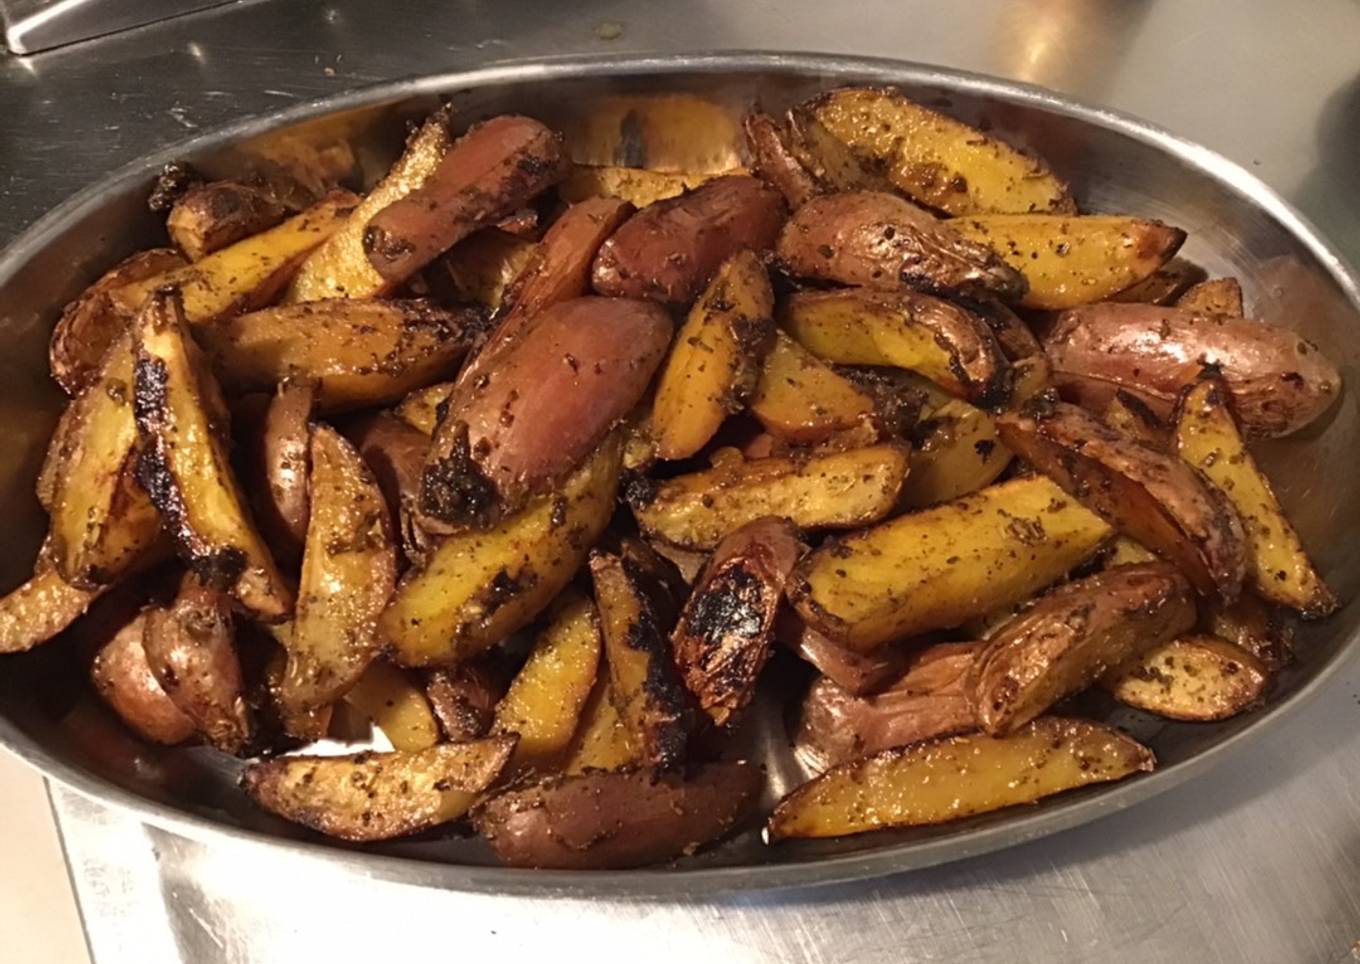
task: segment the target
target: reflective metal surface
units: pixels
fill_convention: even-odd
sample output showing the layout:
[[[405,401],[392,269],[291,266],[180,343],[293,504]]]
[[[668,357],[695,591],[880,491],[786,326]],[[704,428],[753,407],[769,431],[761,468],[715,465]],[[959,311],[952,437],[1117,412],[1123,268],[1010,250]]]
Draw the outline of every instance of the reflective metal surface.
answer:
[[[648,955],[665,960],[702,953],[733,960],[1343,960],[1360,928],[1360,888],[1351,870],[1360,854],[1352,776],[1360,762],[1354,695],[1360,688],[1352,662],[1291,718],[1279,722],[1211,774],[1132,810],[1038,843],[889,881],[791,894],[659,905],[484,898],[377,883],[362,874],[316,873],[282,853],[270,864],[257,848],[220,841],[205,848],[61,793],[57,799],[97,959],[279,960],[298,956],[427,953],[440,943],[412,928],[310,927],[303,922],[434,912],[458,935],[458,950],[548,954],[589,939],[598,960],[632,958],[645,938]],[[652,51],[750,46],[839,51],[929,60],[1033,81],[1148,117],[1230,155],[1298,203],[1351,258],[1360,253],[1360,205],[1352,187],[1360,153],[1356,48],[1360,9],[1346,0],[1319,1],[1283,26],[1275,4],[1145,3],[982,0],[955,8],[918,2],[833,5],[792,2],[625,4],[317,4],[296,2],[235,7],[101,42],[97,59],[55,55],[0,63],[0,102],[13,122],[0,148],[8,183],[0,195],[0,220],[9,232],[126,159],[184,134],[285,102],[409,72],[473,64],[492,58],[606,49]],[[281,897],[270,879],[293,883]]]
[[[4,27],[5,46],[15,54],[30,54],[148,24],[223,3],[230,0],[0,0],[0,21]]]

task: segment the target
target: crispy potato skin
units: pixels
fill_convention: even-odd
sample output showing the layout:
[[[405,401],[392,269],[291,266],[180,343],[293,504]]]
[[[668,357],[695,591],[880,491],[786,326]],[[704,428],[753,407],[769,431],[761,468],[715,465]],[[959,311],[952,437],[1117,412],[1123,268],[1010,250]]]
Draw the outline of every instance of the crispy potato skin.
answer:
[[[1018,301],[1026,292],[1025,278],[988,247],[967,239],[950,227],[902,198],[877,192],[852,192],[812,198],[794,213],[779,235],[776,252],[784,268],[794,276],[891,291],[912,287],[940,294],[968,297],[996,296],[1006,301]]]
[[[765,269],[753,251],[739,251],[722,265],[681,326],[658,380],[650,427],[659,458],[670,460],[690,457],[708,443],[728,416],[742,409],[752,394],[760,376],[761,364],[773,340],[774,295]]]
[[[1043,339],[1061,392],[1101,412],[1117,388],[1123,388],[1137,395],[1161,415],[1168,416],[1181,389],[1195,380],[1205,365],[1216,365],[1228,385],[1242,429],[1250,437],[1276,437],[1294,432],[1320,417],[1341,394],[1341,374],[1316,347],[1289,330],[1238,317],[1206,314],[1148,305],[1102,304],[1064,311]]]
[[[260,435],[256,476],[251,487],[252,504],[262,531],[280,558],[296,563],[301,554],[302,544],[306,536],[309,507],[308,483],[310,474],[310,421],[315,408],[317,384],[309,379],[290,379],[280,382],[267,407]]]
[[[1248,578],[1257,593],[1266,599],[1292,607],[1306,617],[1315,618],[1336,611],[1340,603],[1317,572],[1273,492],[1267,478],[1261,473],[1243,440],[1232,415],[1230,391],[1222,379],[1210,375],[1183,394],[1176,416],[1176,446],[1181,458],[1199,470],[1235,508],[1243,524],[1247,548]]]
[[[573,869],[597,869],[638,867],[673,859],[720,838],[749,815],[765,780],[762,768],[746,762],[708,764],[683,781],[674,777],[657,777],[647,771],[592,772],[566,777],[555,777],[533,786],[496,795],[473,814],[474,826],[488,839],[501,862],[513,866]]]
[[[50,564],[43,563],[40,556],[40,565],[32,577],[0,599],[0,654],[23,652],[49,640],[75,622],[104,591],[104,587],[92,589],[83,589],[69,585]]]
[[[424,269],[420,275],[436,298],[443,303],[457,302],[477,304],[492,312],[500,309],[511,286],[539,252],[539,245],[496,228],[482,228],[457,244]]]
[[[1110,300],[1115,302],[1157,305],[1171,305],[1192,286],[1204,280],[1206,276],[1204,269],[1184,258],[1175,257],[1145,279],[1112,296]]]
[[[846,647],[806,624],[790,610],[784,609],[777,615],[775,630],[776,640],[794,652],[842,690],[853,696],[861,696],[878,691],[902,673],[906,660],[902,652],[895,647],[883,647],[873,653],[860,653]]]
[[[198,732],[194,722],[172,701],[151,670],[143,645],[148,613],[142,612],[115,633],[96,652],[89,671],[97,692],[123,721],[141,737],[152,742],[169,745],[185,742]]]
[[[784,582],[803,550],[796,528],[788,520],[770,517],[751,522],[726,537],[718,546],[690,595],[671,638],[675,660],[685,684],[703,711],[717,727],[727,726],[750,703],[759,674],[769,656],[775,618],[782,597]]]
[[[776,331],[774,342],[765,358],[756,387],[749,404],[750,410],[768,432],[783,440],[799,444],[812,444],[825,441],[839,433],[876,420],[876,409],[874,399],[821,361],[782,331]]]
[[[470,309],[442,310],[423,300],[379,300],[354,298],[271,307],[242,315],[195,332],[211,357],[215,372],[228,392],[271,391],[277,383],[289,377],[313,379],[318,383],[317,404],[319,411],[331,412],[395,402],[415,390],[451,375],[483,324],[479,313]]]
[[[436,541],[416,524],[420,482],[430,444],[429,437],[407,422],[387,414],[366,417],[347,427],[347,435],[355,445],[368,468],[373,474],[386,502],[392,526],[408,559],[415,563],[423,561]]]
[[[311,501],[288,664],[280,694],[283,702],[296,710],[309,710],[334,702],[356,683],[377,652],[377,619],[393,593],[396,580],[396,549],[387,505],[376,481],[353,446],[328,425],[314,427],[310,447],[311,469],[309,487]]]
[[[846,836],[885,828],[938,824],[1037,800],[1069,789],[1118,779],[1154,769],[1153,752],[1114,729],[1091,721],[1042,716],[1009,736],[959,735],[883,751],[876,755],[843,763],[790,793],[776,808],[766,828],[769,839]]]
[[[496,706],[506,690],[505,681],[487,659],[467,661],[454,667],[429,671],[425,676],[426,696],[433,710],[446,739],[453,742],[465,741],[486,735],[494,722]]]
[[[1202,594],[1230,602],[1237,596],[1246,572],[1246,545],[1242,524],[1231,504],[1188,464],[1117,433],[1084,410],[1070,404],[1043,401],[1020,412],[1004,413],[997,421],[1003,443],[1014,452],[1055,480],[1060,486],[1137,541],[1175,564]]]
[[[591,555],[590,564],[609,674],[611,699],[637,745],[640,761],[659,770],[675,770],[684,762],[692,719],[688,695],[674,663],[667,635],[674,617],[661,593],[649,592],[648,574],[632,561],[618,555],[596,551]]]
[[[282,221],[289,212],[265,187],[234,180],[225,180],[198,185],[191,188],[174,203],[167,217],[166,227],[172,241],[193,261],[201,260],[205,256],[252,235],[273,227]]]
[[[1009,363],[989,326],[978,317],[946,300],[915,292],[889,292],[860,288],[796,293],[785,301],[780,321],[793,338],[822,359],[843,364],[891,366],[917,371],[949,392],[986,406],[1000,403],[1010,395]]]
[[[515,741],[513,736],[496,736],[464,743],[442,743],[421,751],[380,753],[366,752],[348,756],[286,756],[250,765],[242,775],[242,788],[256,803],[279,816],[332,837],[354,841],[374,841],[406,836],[462,817],[480,793],[495,780],[509,758]]]
[[[49,349],[50,369],[53,377],[68,395],[76,396],[97,378],[100,367],[109,349],[127,329],[133,313],[113,299],[112,292],[122,287],[187,265],[184,257],[172,249],[155,248],[133,254],[102,275],[75,300],[66,306],[53,331]]]
[[[1197,615],[1190,583],[1169,564],[1157,562],[1115,567],[1055,589],[995,631],[977,660],[969,687],[973,695],[981,728],[995,737],[1010,733],[1039,716],[1062,698],[1086,688],[1111,669],[1192,628]]]
[[[476,655],[531,622],[572,578],[607,525],[614,509],[621,463],[620,440],[615,433],[555,491],[539,497],[486,532],[467,532],[447,537],[434,548],[423,568],[406,574],[379,622],[380,633],[399,663],[412,666],[452,665]]]
[[[502,115],[470,128],[438,161],[418,188],[382,208],[368,220],[361,242],[372,268],[389,284],[405,280],[451,246],[479,228],[492,225],[562,179],[568,168],[561,137],[534,119],[514,115]]]
[[[989,246],[1027,280],[1027,290],[1020,303],[1026,308],[1055,310],[1102,301],[1153,274],[1179,250],[1186,237],[1185,232],[1157,221],[1115,216],[1021,215],[960,218],[947,223],[967,239]]]
[[[954,215],[992,213],[1075,212],[1069,188],[1040,160],[965,124],[912,102],[892,88],[851,87],[822,94],[789,111],[796,152],[824,183],[840,191],[869,187],[899,190],[920,203]]]
[[[592,266],[593,288],[602,295],[650,299],[681,306],[693,301],[722,263],[739,250],[765,251],[772,247],[785,217],[784,203],[778,192],[760,180],[749,176],[724,176],[708,182],[688,194],[650,205],[625,222],[601,247]]]
[[[1239,281],[1231,276],[1199,282],[1191,286],[1176,301],[1176,307],[1181,310],[1209,314],[1222,314],[1237,317],[1245,317],[1243,293]]]
[[[1122,389],[1116,392],[1104,412],[1103,419],[1109,427],[1149,447],[1161,452],[1171,451],[1172,427],[1138,396]]]
[[[495,367],[455,389],[435,434],[423,476],[420,503],[423,524],[432,531],[455,531],[468,525],[486,525],[502,513],[522,505],[529,496],[545,491],[578,465],[637,403],[662,359],[672,332],[671,320],[659,306],[643,301],[586,297],[560,303],[538,314],[519,341],[498,354]]]
[[[1245,650],[1263,663],[1269,672],[1276,673],[1294,660],[1294,625],[1282,608],[1269,605],[1250,593],[1244,593],[1230,606],[1217,605],[1210,607],[1204,621],[1204,630]]]
[[[978,729],[978,719],[968,678],[982,644],[972,642],[935,644],[913,657],[905,673],[876,695],[857,697],[826,675],[814,681],[802,703],[793,743],[797,758],[816,773],[851,759],[918,742]]]
[[[213,418],[222,408],[219,391],[190,337],[177,289],[162,289],[152,294],[134,327],[136,353],[133,404],[142,449],[138,464],[138,479],[159,511],[163,525],[176,542],[188,566],[211,586],[229,591],[262,622],[279,622],[291,612],[294,597],[248,514],[243,494],[230,466],[224,445],[225,427]]]
[[[169,607],[148,609],[143,641],[146,663],[172,702],[190,719],[211,745],[229,754],[243,753],[250,740],[253,725],[245,698],[241,667],[236,649],[230,603],[225,595],[204,585],[193,574],[185,574],[176,597]]]
[[[852,528],[878,521],[893,509],[907,473],[908,460],[905,448],[888,444],[846,451],[787,458],[763,458],[720,465],[712,469],[676,477],[665,482],[631,486],[626,495],[643,532],[685,549],[712,549],[730,532],[764,515],[788,518],[801,529],[812,530]]]
[[[1035,476],[1008,481],[954,501],[902,517],[824,544],[803,558],[792,574],[786,592],[804,621],[855,651],[868,652],[886,643],[936,629],[957,626],[978,613],[992,611],[1024,599],[1057,580],[1097,551],[1112,533],[1109,526],[1047,478]]]
[[[1104,675],[1100,682],[1120,702],[1166,718],[1196,722],[1227,719],[1250,708],[1260,700],[1270,679],[1268,668],[1249,652],[1234,644],[1212,636],[1190,635],[1153,647]]]
[[[754,173],[778,189],[791,210],[795,210],[821,191],[816,182],[793,154],[789,146],[786,132],[776,120],[766,114],[755,112],[747,115],[742,123],[748,149],[754,159]]]

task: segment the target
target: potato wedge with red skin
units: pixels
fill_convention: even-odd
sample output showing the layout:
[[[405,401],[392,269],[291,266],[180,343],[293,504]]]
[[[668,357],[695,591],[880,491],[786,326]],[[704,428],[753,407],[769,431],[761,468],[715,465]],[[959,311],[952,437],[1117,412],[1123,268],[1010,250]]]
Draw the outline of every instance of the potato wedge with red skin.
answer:
[[[266,409],[259,439],[257,474],[250,488],[252,506],[262,531],[279,557],[295,564],[300,557],[302,544],[306,536],[309,507],[308,483],[310,467],[311,420],[315,407],[318,384],[308,379],[287,379],[279,384]]]
[[[1116,567],[1054,589],[994,632],[976,661],[969,684],[982,730],[996,737],[1010,733],[1039,716],[1060,700],[1093,684],[1110,670],[1189,630],[1195,624],[1196,610],[1190,583],[1169,564],[1157,562]]]
[[[168,248],[155,248],[133,254],[102,275],[65,308],[53,331],[49,349],[50,369],[53,377],[69,395],[76,396],[95,379],[108,350],[126,330],[134,312],[116,302],[110,294],[116,289],[184,266],[187,262],[180,253]]]
[[[658,305],[636,300],[587,297],[559,303],[536,315],[522,337],[498,355],[495,366],[473,381],[459,386],[448,400],[446,413],[437,428],[423,475],[420,503],[423,525],[433,532],[451,532],[470,525],[484,526],[508,510],[513,510],[572,471],[637,404],[663,357],[673,331],[670,319]]]
[[[757,112],[746,115],[743,125],[748,150],[754,159],[754,173],[774,186],[779,190],[791,210],[795,210],[821,191],[814,178],[802,165],[790,150],[787,133],[778,121],[766,114]]]
[[[823,360],[840,364],[900,367],[920,373],[946,391],[987,407],[1002,403],[1010,394],[1009,364],[989,326],[977,316],[945,299],[910,291],[881,292],[867,287],[834,290],[797,292],[784,301],[779,321],[793,338]]]
[[[1043,716],[1004,738],[971,733],[927,741],[842,763],[787,795],[775,809],[765,830],[770,840],[846,836],[885,828],[935,825],[1037,800],[1066,790],[1119,779],[1155,768],[1153,752],[1115,729],[1092,721]]]
[[[432,670],[425,674],[425,693],[446,739],[453,742],[469,740],[486,735],[495,719],[495,707],[506,691],[506,679],[489,658],[479,658],[449,668]]]
[[[498,228],[483,228],[457,244],[424,269],[418,277],[428,285],[434,298],[443,303],[464,303],[477,304],[492,312],[500,310],[511,285],[533,259],[539,246],[532,241],[512,235]]]
[[[1283,607],[1272,606],[1249,592],[1245,592],[1230,606],[1217,605],[1209,607],[1203,622],[1203,630],[1243,649],[1262,662],[1270,673],[1275,673],[1293,662],[1295,625]]]
[[[264,623],[285,620],[293,607],[293,595],[248,513],[245,498],[229,462],[226,449],[226,428],[214,415],[223,409],[218,389],[190,335],[177,288],[154,291],[136,322],[133,333],[136,352],[133,407],[143,448],[138,462],[138,479],[159,512],[163,526],[174,539],[186,564],[212,587],[230,591],[244,607]]]
[[[1158,305],[1172,305],[1193,286],[1207,279],[1207,274],[1202,267],[1182,257],[1174,257],[1150,276],[1114,295],[1109,300],[1113,302]]]
[[[1042,339],[1053,365],[1055,383],[1063,395],[1100,412],[1120,387],[1137,396],[1164,418],[1169,415],[1182,388],[1194,382],[1205,365],[1216,365],[1229,387],[1240,425],[1248,437],[1275,437],[1295,432],[1321,416],[1341,394],[1341,373],[1316,347],[1291,330],[1233,316],[1205,314],[1160,306],[1107,303],[1064,311]]]
[[[473,812],[473,824],[481,835],[487,838],[500,861],[511,866],[571,869],[620,869],[649,865],[682,856],[723,836],[752,812],[764,783],[764,770],[747,762],[720,763],[705,765],[683,780],[674,776],[657,776],[646,770],[596,771],[565,777],[553,777],[533,786],[498,794]]]
[[[196,725],[171,699],[150,668],[143,643],[148,615],[144,610],[112,635],[97,651],[91,664],[91,678],[96,690],[113,711],[141,737],[151,742],[167,745],[184,743],[197,733]]]
[[[235,180],[224,180],[193,186],[174,203],[167,217],[166,228],[171,240],[194,262],[210,254],[245,238],[273,227],[282,221],[289,212],[264,186]]]
[[[749,402],[750,411],[769,433],[785,441],[803,444],[817,443],[877,419],[874,399],[827,365],[782,331],[776,331],[774,343],[765,358],[755,390]]]
[[[1243,293],[1239,281],[1233,277],[1224,277],[1196,283],[1179,296],[1174,305],[1181,310],[1213,314],[1224,314],[1237,317],[1245,317]]]
[[[775,629],[776,640],[795,653],[841,689],[853,696],[860,696],[880,690],[901,673],[906,663],[906,656],[897,647],[883,647],[872,653],[860,653],[841,644],[808,625],[790,610],[784,609],[777,615]]]
[[[594,289],[602,295],[651,299],[674,305],[687,305],[695,299],[722,263],[739,250],[763,251],[772,248],[785,217],[784,203],[778,192],[761,180],[747,176],[726,176],[714,179],[687,194],[650,205],[625,222],[601,247],[591,268]]]
[[[1100,685],[1122,703],[1165,718],[1195,722],[1227,719],[1250,708],[1260,700],[1270,679],[1270,670],[1251,653],[1228,641],[1207,635],[1187,635],[1151,648],[1126,663],[1114,668],[1100,679]]]
[[[496,325],[477,354],[458,375],[458,383],[474,382],[488,363],[521,338],[533,317],[547,307],[590,294],[590,266],[601,245],[635,210],[630,203],[612,198],[590,198],[568,208],[552,225],[526,264],[504,293]]]
[[[309,495],[311,504],[292,632],[288,646],[289,664],[280,691],[281,700],[295,713],[334,703],[356,683],[378,651],[377,620],[394,591],[396,579],[396,551],[388,508],[377,482],[353,446],[328,425],[317,425],[311,434]]]
[[[1007,302],[1019,301],[1027,289],[1024,277],[987,246],[968,240],[949,226],[904,199],[888,194],[869,192],[855,192],[814,197],[795,212],[780,233],[775,252],[787,272],[798,277],[891,291],[907,288],[960,297],[995,296]]]
[[[241,315],[194,332],[212,359],[214,371],[227,392],[272,391],[277,383],[289,377],[313,379],[318,383],[317,411],[334,412],[395,402],[415,390],[450,376],[484,326],[480,313],[469,308],[441,309],[424,300],[386,300],[349,298],[277,306]]]
[[[362,235],[363,249],[372,267],[388,283],[400,283],[475,230],[493,225],[560,180],[568,169],[561,136],[533,119],[515,115],[500,115],[471,128],[448,149],[419,187],[381,209],[369,219]]]
[[[502,735],[463,743],[442,743],[421,751],[365,752],[348,756],[286,756],[250,765],[241,776],[242,788],[260,807],[326,835],[352,841],[379,841],[405,836],[459,819],[497,777],[511,754],[516,738]]]
[[[1230,602],[1237,597],[1246,573],[1247,553],[1243,524],[1229,502],[1188,464],[1121,435],[1084,410],[1073,405],[1039,399],[1019,412],[1007,412],[996,419],[1001,438],[1007,447],[1054,480],[1077,499],[1138,542],[1175,564],[1203,595]]]
[[[394,531],[406,556],[414,563],[421,561],[433,547],[435,540],[416,523],[421,478],[430,446],[429,437],[408,423],[390,414],[380,414],[366,417],[348,426],[345,432],[358,449],[365,463],[374,476],[387,504]]]
[[[691,457],[712,439],[728,416],[741,410],[754,392],[760,376],[761,364],[774,338],[774,295],[765,269],[753,251],[740,251],[724,262],[675,335],[673,346],[658,378],[649,427],[658,458],[672,460]]]
[[[825,675],[813,682],[802,702],[793,747],[798,760],[817,773],[849,760],[900,746],[978,729],[979,724],[969,680],[971,670],[983,644],[967,642],[937,644],[913,656],[906,672],[879,693],[858,698]]]
[[[221,592],[206,586],[192,574],[185,574],[174,601],[168,607],[148,609],[143,642],[147,664],[173,703],[192,721],[210,745],[227,753],[238,754],[246,749],[252,733],[252,720],[245,696],[241,667],[235,644],[230,600]]]
[[[1103,420],[1111,428],[1151,448],[1164,452],[1171,451],[1172,427],[1138,396],[1120,388],[1104,410]]]
[[[769,517],[751,522],[730,534],[720,543],[693,588],[671,637],[674,657],[686,686],[704,712],[717,727],[728,726],[751,701],[760,672],[769,656],[776,614],[782,597],[784,581],[804,549],[795,527],[785,519]]]

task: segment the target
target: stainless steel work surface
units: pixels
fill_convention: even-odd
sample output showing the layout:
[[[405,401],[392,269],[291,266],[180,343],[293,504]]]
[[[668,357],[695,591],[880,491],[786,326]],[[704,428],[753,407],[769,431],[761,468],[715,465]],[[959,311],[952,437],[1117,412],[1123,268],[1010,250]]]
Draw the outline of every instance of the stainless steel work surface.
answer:
[[[58,790],[55,800],[96,960],[288,960],[492,951],[518,961],[534,951],[612,959],[846,960],[1344,961],[1360,931],[1360,890],[1354,874],[1360,835],[1348,774],[1360,760],[1360,737],[1354,736],[1360,667],[1350,666],[1300,712],[1208,776],[1097,824],[1003,853],[875,884],[677,904],[499,898],[428,891],[315,872],[314,864],[251,846],[210,848],[150,830]],[[1360,151],[1360,8],[1348,0],[1286,8],[1277,4],[1008,2],[933,3],[499,3],[318,4],[277,1],[237,5],[46,55],[0,62],[0,104],[9,123],[0,143],[0,229],[6,239],[55,202],[125,161],[202,128],[360,84],[505,58],[599,51],[668,51],[752,48],[846,52],[934,62],[1026,80],[1149,118],[1249,166],[1302,208],[1352,260],[1360,260],[1360,201],[1353,194]]]

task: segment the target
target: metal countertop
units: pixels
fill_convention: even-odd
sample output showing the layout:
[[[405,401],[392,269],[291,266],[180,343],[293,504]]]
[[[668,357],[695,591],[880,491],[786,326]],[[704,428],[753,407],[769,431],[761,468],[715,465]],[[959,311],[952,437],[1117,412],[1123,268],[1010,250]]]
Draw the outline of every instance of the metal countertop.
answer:
[[[1360,667],[1354,659],[1315,700],[1254,745],[1202,778],[1124,813],[1003,853],[873,883],[707,901],[699,894],[683,903],[511,899],[423,890],[355,878],[321,879],[295,857],[252,858],[176,838],[54,788],[53,801],[96,962],[374,960],[437,952],[518,961],[536,953],[594,960],[714,961],[1346,961],[1360,929],[1360,701]],[[1297,6],[1259,0],[1226,4],[1203,0],[977,0],[949,5],[916,0],[691,2],[412,0],[388,3],[243,2],[37,56],[0,58],[0,242],[6,242],[58,200],[140,154],[229,120],[381,80],[505,59],[597,51],[650,52],[757,49],[855,53],[935,63],[1029,81],[1150,119],[1247,165],[1294,203],[1355,263],[1360,260],[1360,6],[1355,0],[1317,0]]]

